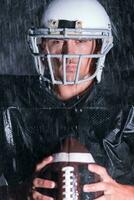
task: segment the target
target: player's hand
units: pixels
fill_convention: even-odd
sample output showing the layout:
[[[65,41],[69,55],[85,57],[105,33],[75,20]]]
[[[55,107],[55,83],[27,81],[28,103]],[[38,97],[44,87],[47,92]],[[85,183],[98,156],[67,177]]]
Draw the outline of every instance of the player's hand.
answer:
[[[50,188],[50,189],[55,187],[55,182],[48,180],[41,179],[39,178],[35,178],[33,181],[33,185],[32,190],[33,188],[32,192],[32,196],[33,200],[54,200],[52,199],[54,198],[43,195],[36,191],[36,188]],[[53,158],[52,156],[45,158],[43,161],[36,166],[36,173],[40,172],[46,165],[52,162]]]
[[[91,164],[89,165],[89,169],[92,173],[93,172],[101,176],[101,182],[92,184],[88,184],[84,186],[84,192],[92,192],[103,191],[104,193],[104,195],[100,197],[95,199],[96,200],[134,200],[134,186],[124,185],[118,183],[109,176],[105,168],[95,164]]]

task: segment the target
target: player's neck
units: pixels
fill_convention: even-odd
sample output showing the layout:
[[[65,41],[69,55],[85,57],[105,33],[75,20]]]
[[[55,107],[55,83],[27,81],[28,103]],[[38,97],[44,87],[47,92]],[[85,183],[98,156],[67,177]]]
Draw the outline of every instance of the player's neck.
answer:
[[[91,86],[93,82],[93,80],[89,81],[87,81],[87,82],[76,85],[61,85],[57,86],[56,91],[56,92],[58,96],[61,100],[68,100],[75,96],[76,96],[84,92],[87,88]]]

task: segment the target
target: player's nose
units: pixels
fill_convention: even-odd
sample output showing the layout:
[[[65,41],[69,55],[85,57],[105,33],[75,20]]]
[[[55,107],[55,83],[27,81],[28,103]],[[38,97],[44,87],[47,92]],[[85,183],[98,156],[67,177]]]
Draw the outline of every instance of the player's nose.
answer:
[[[75,54],[76,50],[75,44],[74,40],[68,40],[64,41],[62,52],[62,54]]]

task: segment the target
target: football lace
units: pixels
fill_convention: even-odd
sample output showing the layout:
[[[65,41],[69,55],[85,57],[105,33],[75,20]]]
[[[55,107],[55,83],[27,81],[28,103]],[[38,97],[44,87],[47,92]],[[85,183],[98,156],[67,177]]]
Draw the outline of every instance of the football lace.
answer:
[[[70,166],[67,166],[62,168],[63,176],[63,200],[78,200],[78,196],[77,183],[77,178],[74,173],[75,170],[74,167]]]

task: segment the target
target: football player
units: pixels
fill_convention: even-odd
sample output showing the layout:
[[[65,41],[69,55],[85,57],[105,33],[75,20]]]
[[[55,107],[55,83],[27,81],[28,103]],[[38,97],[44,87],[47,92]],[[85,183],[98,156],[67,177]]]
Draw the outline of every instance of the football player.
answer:
[[[5,197],[1,195],[3,199],[24,200],[28,198],[29,188],[30,182],[31,194],[31,198],[35,200],[47,200],[52,199],[52,195],[46,195],[41,191],[47,188],[50,192],[52,188],[58,187],[54,181],[40,178],[40,174],[46,165],[53,162],[53,154],[57,153],[60,145],[64,139],[73,137],[86,147],[94,159],[96,164],[89,164],[89,171],[96,173],[102,178],[99,183],[82,185],[83,188],[82,193],[83,200],[89,199],[91,192],[103,191],[103,195],[97,200],[129,200],[134,199],[134,171],[133,167],[134,159],[134,111],[133,107],[129,108],[124,104],[124,96],[122,82],[115,74],[113,82],[112,76],[106,66],[104,72],[105,59],[108,53],[113,46],[113,36],[111,24],[109,17],[102,5],[96,0],[53,0],[45,9],[42,18],[40,28],[33,28],[28,31],[28,44],[33,55],[38,76],[0,76],[0,147],[1,151],[0,158],[0,189],[5,186],[9,188],[5,190],[9,197]]]
[[[90,146],[92,140],[94,137],[94,146],[98,143],[94,153],[96,158],[96,160],[99,165],[89,165],[89,170],[100,175],[101,181],[95,184],[88,184],[83,187],[83,192],[93,192],[102,191],[105,193],[96,200],[127,200],[134,199],[134,187],[129,185],[134,184],[126,175],[129,171],[127,173],[123,165],[128,168],[129,164],[124,162],[125,157],[130,150],[130,146],[127,147],[127,154],[125,149],[128,144],[125,139],[126,131],[126,125],[121,128],[122,121],[123,117],[121,113],[117,112],[119,105],[119,101],[117,104],[111,99],[105,99],[105,94],[97,89],[101,80],[103,68],[104,68],[105,60],[107,54],[113,46],[113,39],[111,23],[108,15],[105,10],[99,2],[95,0],[73,0],[64,1],[60,0],[53,0],[48,6],[44,12],[42,19],[42,29],[29,29],[29,45],[35,60],[36,68],[40,76],[41,80],[48,83],[55,96],[65,105],[68,111],[68,106],[74,111],[76,109],[87,109],[90,114],[86,113],[82,120],[87,120],[88,122],[83,123],[79,121],[70,123],[78,126],[83,126],[83,134],[81,133],[79,127],[77,131],[78,137],[81,141],[85,141],[88,135],[90,135],[85,143]],[[52,188],[56,187],[55,181],[45,180],[39,178],[35,178],[33,182],[33,199],[38,200],[36,199],[48,200],[53,198],[41,194],[34,189],[36,188]],[[54,159],[50,156],[37,165],[36,171],[39,171]],[[99,152],[101,154],[100,158],[105,160],[104,164],[98,157]],[[112,105],[106,103],[111,100]],[[123,157],[122,152],[126,152]],[[129,155],[133,161],[133,156]],[[77,120],[72,117],[71,120]],[[88,131],[84,131],[84,127]],[[86,136],[85,132],[88,132]]]

